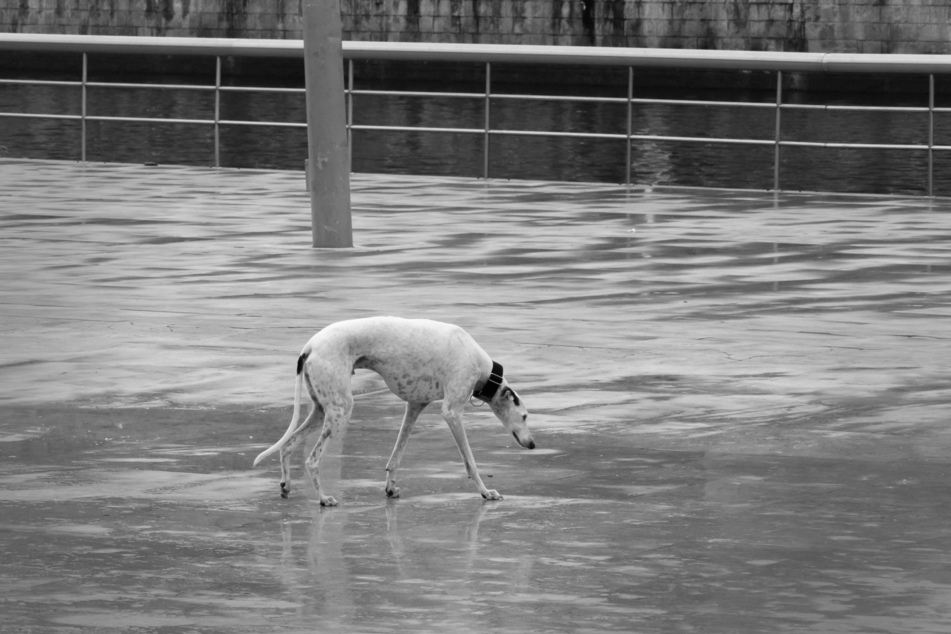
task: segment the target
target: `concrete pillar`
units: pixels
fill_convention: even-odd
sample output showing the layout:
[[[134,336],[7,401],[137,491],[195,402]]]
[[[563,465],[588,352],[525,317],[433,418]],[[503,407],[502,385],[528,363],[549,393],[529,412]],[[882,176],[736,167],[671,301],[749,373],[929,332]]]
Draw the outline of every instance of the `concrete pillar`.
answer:
[[[353,247],[350,201],[349,150],[347,137],[342,46],[342,29],[339,0],[303,0],[303,27],[308,135],[308,187],[311,199],[313,247]]]

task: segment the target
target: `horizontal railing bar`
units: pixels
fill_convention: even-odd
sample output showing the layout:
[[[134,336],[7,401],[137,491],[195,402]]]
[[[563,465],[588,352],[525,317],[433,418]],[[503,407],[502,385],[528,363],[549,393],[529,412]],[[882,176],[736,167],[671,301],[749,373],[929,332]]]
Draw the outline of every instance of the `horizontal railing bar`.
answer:
[[[597,97],[553,95],[538,95],[493,93],[488,96],[494,100],[513,100],[536,101],[626,104],[629,100],[624,97]],[[693,100],[634,98],[629,101],[635,104],[680,105],[697,106],[743,107],[776,109],[775,103],[760,102],[742,102]],[[473,98],[483,100],[487,97],[484,93],[415,92],[411,91],[365,90],[353,90],[352,94],[356,96],[366,95],[435,98],[445,97],[450,98]]]
[[[158,123],[181,124],[197,124],[214,125],[216,121],[213,119],[185,119],[163,118],[128,117],[100,116],[86,116],[86,121],[124,122],[129,123]],[[268,122],[237,120],[218,120],[217,124],[222,125],[249,126],[260,127],[285,127],[306,128],[307,123],[289,122]]]
[[[298,93],[302,94],[306,93],[306,88],[254,87],[216,86],[212,84],[169,84],[147,83],[103,82],[91,82],[84,84],[88,87],[135,89],[195,90],[200,91],[210,91],[219,90],[223,92],[260,92],[283,93]],[[40,86],[53,86],[80,87],[85,85],[79,81],[20,80],[4,79],[0,78],[0,84]]]
[[[0,78],[0,84],[21,85],[52,86],[68,86],[77,87],[82,85],[82,82],[78,81],[37,80],[24,80],[4,79]]]
[[[773,140],[761,139],[744,139],[634,134],[630,136],[623,134],[514,130],[489,130],[492,136],[526,136],[560,138],[580,138],[610,140],[630,140],[696,143],[773,146],[777,143]],[[782,140],[777,144],[787,147],[800,147],[848,149],[917,150],[950,151],[951,146],[918,144],[876,144],[836,142],[787,141]],[[361,125],[356,124],[349,126],[351,130],[397,132],[475,134],[485,134],[486,130],[479,128],[418,127]],[[202,125],[215,125],[214,119],[189,119],[99,116],[86,116],[87,121],[130,123],[156,123]],[[218,120],[218,125],[306,128],[307,123],[289,122],[265,122],[234,120]],[[28,114],[0,112],[0,117],[63,120],[82,120],[82,115]]]
[[[829,142],[791,141],[780,141],[779,145],[787,147],[807,147],[837,149],[871,149],[894,150],[920,150],[937,149],[936,146],[929,146],[926,144],[869,144],[863,143]]]
[[[492,63],[518,63],[637,67],[642,68],[683,68],[732,70],[807,71],[838,73],[951,73],[951,55],[899,54],[796,53],[792,52],[604,47],[527,45],[421,43],[409,42],[364,42],[344,41],[343,48],[344,59],[424,60],[453,62]]]
[[[485,63],[553,64],[570,65],[623,66],[643,68],[678,68],[781,71],[804,71],[839,73],[916,73],[951,74],[951,55],[907,54],[868,54],[641,48],[527,45],[343,41],[342,46],[344,59],[371,59]],[[137,36],[104,36],[3,33],[0,37],[0,50],[43,51],[118,54],[163,54],[258,57],[303,58],[303,40],[246,39]]]
[[[185,119],[153,117],[124,117],[89,115],[85,117],[81,115],[37,114],[0,112],[0,117],[15,118],[49,119],[54,120],[80,120],[108,122],[133,123],[155,123],[213,125],[217,122],[213,119]],[[232,120],[220,120],[216,123],[223,125],[237,125],[267,127],[297,127],[306,128],[307,123],[285,122],[267,122]],[[416,128],[408,128],[412,130]]]
[[[873,112],[918,113],[930,111],[927,106],[876,106],[801,104],[784,103],[778,106],[784,110],[811,110]],[[629,101],[634,104],[729,107],[773,109],[777,107],[775,103],[635,98]],[[512,100],[620,104],[629,103],[627,98],[513,94],[495,93],[489,96],[495,100]],[[391,96],[421,98],[460,98],[485,99],[484,93],[431,92],[371,90],[354,90],[346,92],[358,96]],[[213,91],[217,88],[212,85],[188,84],[160,84],[105,82],[86,82],[86,87],[105,88]],[[306,88],[249,87],[220,86],[220,92],[251,92],[305,94]],[[0,79],[0,84],[35,85],[81,87],[83,82],[12,80]],[[933,108],[932,112],[941,113],[951,112],[951,108]]]
[[[594,133],[518,130],[492,129],[487,132],[492,136],[519,136],[565,138],[581,138],[611,140],[625,140],[629,138],[633,140],[672,141],[729,144],[766,145],[772,146],[776,143],[772,140],[742,139],[696,137],[687,137],[652,135],[630,135],[613,133]],[[431,128],[392,126],[350,125],[350,130],[401,132],[432,132],[474,134],[486,134],[486,129],[464,128]]]
[[[740,102],[718,101],[693,100],[660,99],[642,98],[633,98],[631,102],[637,104],[672,105],[705,106],[734,107],[769,108],[775,109],[776,104],[767,102]]]
[[[86,117],[86,121],[110,121],[116,123],[180,123],[202,125],[215,125],[215,119],[168,119],[161,117],[111,117],[90,115]],[[239,125],[263,128],[307,128],[307,123],[296,123],[292,121],[247,121],[224,119],[219,119],[217,123],[221,125]],[[76,115],[77,119],[82,118]]]
[[[234,86],[222,86],[218,89],[222,92],[266,92],[279,94],[282,93],[293,93],[306,94],[306,88],[292,88],[270,87],[256,87]]]
[[[646,140],[656,141],[720,144],[772,146],[776,145],[776,141],[764,139],[745,139],[654,135],[644,135],[634,134],[629,136],[620,134],[576,133],[533,131],[501,130],[491,130],[490,135],[513,136],[540,136],[585,138]],[[791,141],[779,141],[779,145],[784,146],[814,147],[852,149],[916,150],[928,150],[929,146],[924,144],[874,144],[826,142]],[[951,149],[951,146],[930,146],[932,150],[938,150]]]
[[[630,139],[639,140],[664,141],[702,143],[711,143],[733,145],[752,145],[775,146],[775,140],[755,139],[741,139],[719,138],[697,137],[656,135],[631,135]]]
[[[535,101],[570,101],[604,103],[625,104],[629,103],[636,104],[669,105],[704,106],[766,108],[775,109],[776,103],[760,102],[742,102],[699,100],[658,99],[646,98],[633,98],[629,100],[625,97],[593,97],[571,96],[536,95],[492,93],[491,99],[505,99]]]
[[[207,91],[213,91],[217,88],[213,85],[189,84],[156,84],[132,83],[110,82],[88,82],[84,85],[88,87],[107,88],[138,89],[186,90]]]
[[[117,54],[136,54],[212,56],[303,58],[303,40],[250,39],[136,36],[26,34],[22,33],[2,33],[0,37],[0,49],[30,51]]]
[[[481,128],[459,128],[437,127],[418,127],[396,126],[383,126],[359,124],[353,124],[347,127],[352,130],[364,131],[403,132],[451,133],[462,134],[485,134],[485,130]],[[495,131],[490,132],[495,134]]]
[[[630,103],[635,104],[727,107],[773,109],[777,107],[776,103],[762,102],[746,102],[636,98],[629,100],[623,97],[596,97],[492,93],[489,97],[494,100],[510,100],[623,104]],[[868,111],[917,113],[930,111],[927,106],[875,106],[792,104],[779,105],[783,110]],[[362,95],[437,98],[466,98],[485,99],[485,93],[414,92],[410,91],[354,90],[351,94]],[[951,109],[934,108],[934,112],[951,111]]]
[[[346,92],[355,96],[390,96],[409,97],[432,98],[473,98],[483,100],[485,99],[485,93],[447,92],[398,91],[377,90],[355,89],[346,91]],[[493,94],[493,98],[497,96]]]
[[[540,137],[563,138],[584,138],[614,140],[625,140],[629,138],[634,139],[634,136],[629,137],[625,134],[611,133],[591,133],[535,131],[507,130],[491,130],[489,133],[494,136],[521,136]]]
[[[770,146],[775,145],[776,141],[763,139],[742,139],[678,136],[598,133],[512,130],[489,130],[492,136],[527,136],[561,138],[580,138],[610,140],[630,140]],[[944,151],[951,150],[951,146],[916,144],[876,144],[837,142],[781,141],[777,144],[787,147],[800,147],[850,149],[911,150],[921,151],[925,150]],[[458,128],[352,125],[349,129],[367,131],[471,134],[485,134],[485,130],[480,128]],[[204,125],[215,125],[214,119],[193,119],[93,116],[86,116],[87,121],[130,123],[154,123]],[[265,122],[234,120],[218,120],[218,125],[306,128],[307,123],[289,122]],[[81,120],[81,115],[0,113],[0,117],[63,120]]]
[[[0,117],[15,118],[53,119],[63,119],[78,120],[82,119],[82,115],[72,115],[50,114],[22,113],[4,112],[0,112]]]
[[[903,112],[912,113],[929,112],[928,106],[871,106],[849,105],[831,105],[809,104],[784,104],[780,106],[783,110],[816,110],[839,111],[886,112]]]
[[[86,115],[85,120],[89,121],[112,122],[137,123],[153,123],[184,124],[209,124],[214,125],[215,121],[212,119],[189,119],[167,118],[129,117]]]
[[[307,128],[307,122],[263,122],[240,120],[219,120],[218,123],[222,125],[229,125],[255,127],[279,127],[302,128]]]

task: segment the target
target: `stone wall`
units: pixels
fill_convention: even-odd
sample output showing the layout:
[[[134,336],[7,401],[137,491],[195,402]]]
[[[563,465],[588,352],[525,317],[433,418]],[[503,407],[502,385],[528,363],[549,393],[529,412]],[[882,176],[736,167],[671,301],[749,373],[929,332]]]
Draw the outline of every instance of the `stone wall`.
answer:
[[[199,37],[226,37],[292,39],[301,37],[301,0],[0,0],[0,32]]]
[[[340,0],[346,39],[363,40],[532,44],[873,53],[951,53],[951,3],[947,0]],[[260,38],[300,38],[302,0],[0,0],[0,32],[17,32]]]

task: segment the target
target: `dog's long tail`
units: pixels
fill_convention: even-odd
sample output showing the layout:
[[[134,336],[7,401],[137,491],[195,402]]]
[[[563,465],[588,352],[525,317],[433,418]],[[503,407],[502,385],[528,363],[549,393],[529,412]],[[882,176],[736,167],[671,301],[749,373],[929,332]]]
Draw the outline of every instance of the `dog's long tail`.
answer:
[[[297,361],[297,367],[293,415],[287,430],[279,441],[258,455],[255,459],[252,466],[256,466],[265,458],[281,448],[289,439],[297,427],[300,413],[300,406],[303,377],[303,365],[311,351],[305,350],[299,357]]]

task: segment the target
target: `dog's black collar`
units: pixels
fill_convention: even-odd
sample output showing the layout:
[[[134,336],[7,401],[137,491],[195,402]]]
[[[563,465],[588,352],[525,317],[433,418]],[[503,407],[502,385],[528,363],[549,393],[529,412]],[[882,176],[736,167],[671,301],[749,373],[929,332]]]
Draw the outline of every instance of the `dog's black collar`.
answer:
[[[473,396],[487,402],[491,401],[500,387],[503,376],[503,367],[498,363],[493,360],[492,370],[490,376],[481,389],[474,391]]]

